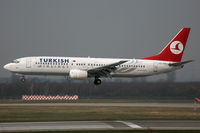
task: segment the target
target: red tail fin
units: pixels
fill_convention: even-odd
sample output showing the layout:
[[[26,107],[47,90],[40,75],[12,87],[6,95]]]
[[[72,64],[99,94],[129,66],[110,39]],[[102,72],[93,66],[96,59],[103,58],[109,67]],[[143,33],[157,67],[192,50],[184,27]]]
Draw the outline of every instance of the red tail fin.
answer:
[[[182,58],[183,53],[185,48],[188,37],[189,36],[190,28],[183,28],[168,44],[159,54],[151,57],[144,58],[144,59],[151,60],[170,61],[179,62],[180,62]]]

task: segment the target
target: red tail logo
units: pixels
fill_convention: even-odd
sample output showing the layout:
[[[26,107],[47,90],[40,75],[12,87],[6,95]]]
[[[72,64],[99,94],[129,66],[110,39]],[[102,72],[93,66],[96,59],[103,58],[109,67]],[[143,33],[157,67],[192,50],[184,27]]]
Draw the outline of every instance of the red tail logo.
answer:
[[[189,36],[190,28],[183,28],[168,44],[159,54],[151,57],[145,58],[143,59],[152,60],[169,61],[180,62],[182,58],[183,53],[185,48],[188,37]]]
[[[175,41],[171,43],[170,47],[170,51],[174,54],[180,54],[183,50],[183,44],[179,41]]]

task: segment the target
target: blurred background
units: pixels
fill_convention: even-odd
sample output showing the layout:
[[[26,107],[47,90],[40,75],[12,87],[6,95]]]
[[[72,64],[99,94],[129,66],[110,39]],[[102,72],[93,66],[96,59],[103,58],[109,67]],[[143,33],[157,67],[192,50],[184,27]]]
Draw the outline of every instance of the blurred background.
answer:
[[[115,94],[116,97],[135,97],[132,95],[145,96],[144,92],[149,95],[148,90],[161,92],[154,97],[163,97],[163,95],[176,95],[173,97],[183,97],[187,94],[186,98],[199,95],[200,64],[199,59],[200,39],[199,34],[200,29],[199,0],[130,0],[41,0],[19,0],[15,1],[9,0],[0,0],[0,54],[0,92],[1,98],[6,97],[18,97],[23,94],[58,94],[77,93],[84,97],[90,97],[95,96],[100,97],[112,94],[109,88],[116,89],[119,95]],[[79,57],[81,56],[119,58],[142,58],[154,55],[161,51],[165,46],[183,27],[191,27],[191,31],[183,57],[183,60],[196,60],[186,65],[183,69],[170,73],[142,78],[104,79],[102,86],[96,87],[93,86],[90,79],[86,81],[69,81],[62,77],[28,77],[28,82],[24,85],[18,83],[18,77],[10,73],[3,69],[3,65],[10,62],[14,59],[27,56],[74,56]]]

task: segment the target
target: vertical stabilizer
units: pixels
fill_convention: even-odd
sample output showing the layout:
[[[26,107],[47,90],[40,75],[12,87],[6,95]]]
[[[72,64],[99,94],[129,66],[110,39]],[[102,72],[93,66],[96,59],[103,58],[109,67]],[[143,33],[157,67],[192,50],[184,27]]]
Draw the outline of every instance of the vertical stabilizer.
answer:
[[[190,28],[183,28],[167,45],[160,53],[154,56],[148,57],[143,59],[150,60],[154,60],[167,61],[180,62],[182,58],[183,53],[185,48],[188,37],[189,36]]]

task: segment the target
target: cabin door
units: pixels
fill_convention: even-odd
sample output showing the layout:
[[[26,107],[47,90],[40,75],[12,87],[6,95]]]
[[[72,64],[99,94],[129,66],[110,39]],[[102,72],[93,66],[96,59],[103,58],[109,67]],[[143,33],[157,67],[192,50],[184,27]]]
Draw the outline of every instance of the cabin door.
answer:
[[[153,72],[158,72],[158,63],[153,63]]]
[[[31,68],[31,59],[29,58],[27,59],[26,60],[26,68]]]

